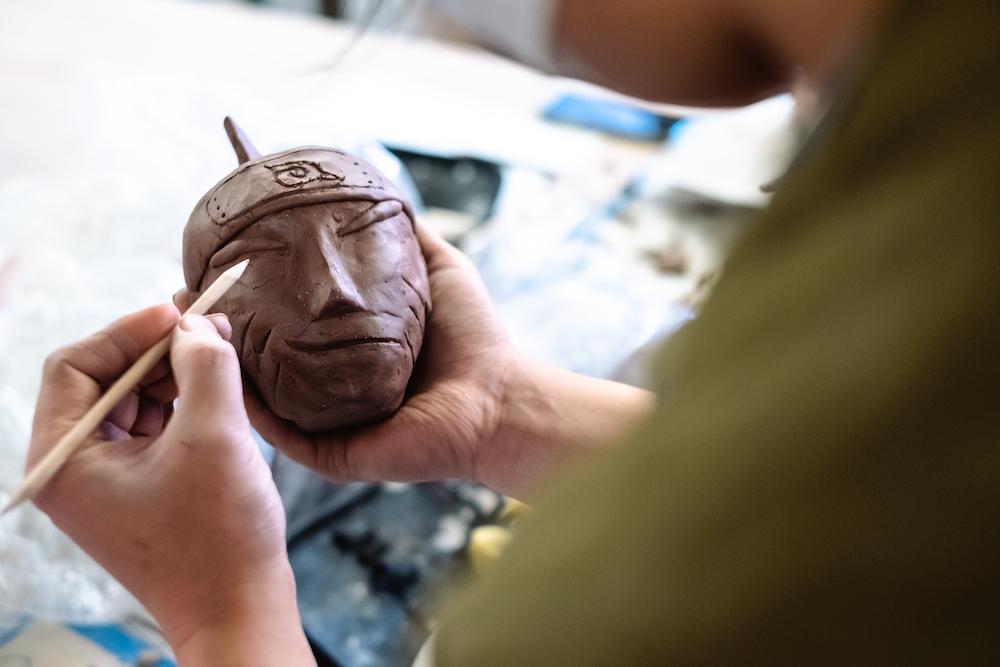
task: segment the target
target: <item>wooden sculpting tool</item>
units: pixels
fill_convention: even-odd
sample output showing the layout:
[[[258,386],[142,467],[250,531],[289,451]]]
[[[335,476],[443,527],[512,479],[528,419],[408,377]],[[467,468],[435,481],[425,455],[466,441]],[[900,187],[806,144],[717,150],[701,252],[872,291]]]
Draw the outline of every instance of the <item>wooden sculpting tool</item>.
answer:
[[[0,514],[5,514],[21,503],[35,496],[77,450],[117,404],[130,393],[168,351],[172,337],[172,331],[141,356],[101,397],[84,415],[31,470]],[[249,258],[232,267],[219,276],[205,292],[186,310],[184,314],[203,315],[238,281],[249,263]]]

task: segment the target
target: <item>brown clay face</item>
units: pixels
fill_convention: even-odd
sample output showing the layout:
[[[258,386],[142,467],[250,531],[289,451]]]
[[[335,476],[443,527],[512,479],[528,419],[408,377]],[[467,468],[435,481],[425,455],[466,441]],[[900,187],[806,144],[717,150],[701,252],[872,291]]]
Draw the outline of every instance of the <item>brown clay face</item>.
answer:
[[[246,229],[213,256],[204,284],[209,284],[218,274],[243,259],[253,258],[241,280],[214,308],[229,315],[233,330],[233,342],[245,371],[275,413],[312,432],[370,422],[388,416],[400,405],[422,342],[425,312],[422,291],[427,288],[423,262],[410,220],[401,207],[362,201],[344,201],[304,206],[269,215]]]
[[[422,342],[428,307],[428,287],[426,269],[407,209],[396,195],[380,197],[380,190],[358,190],[362,198],[352,198],[351,188],[336,189],[336,183],[318,184],[338,199],[279,208],[272,192],[293,194],[282,201],[299,202],[301,184],[311,182],[299,176],[301,172],[269,163],[252,172],[269,181],[257,187],[262,197],[274,211],[241,225],[235,234],[220,241],[220,221],[228,209],[230,220],[245,220],[257,204],[254,178],[240,192],[251,203],[242,209],[214,204],[221,187],[241,177],[237,171],[208,194],[198,206],[216,212],[216,222],[210,224],[197,207],[185,232],[185,274],[191,291],[203,289],[227,268],[248,257],[252,259],[242,278],[213,308],[228,315],[233,329],[232,339],[244,371],[274,413],[309,431],[338,429],[376,421],[390,415],[400,406]],[[370,177],[374,168],[344,156]],[[336,173],[336,165],[315,163],[322,173]],[[313,181],[306,193],[313,198],[319,189]],[[279,165],[297,161],[279,160]]]

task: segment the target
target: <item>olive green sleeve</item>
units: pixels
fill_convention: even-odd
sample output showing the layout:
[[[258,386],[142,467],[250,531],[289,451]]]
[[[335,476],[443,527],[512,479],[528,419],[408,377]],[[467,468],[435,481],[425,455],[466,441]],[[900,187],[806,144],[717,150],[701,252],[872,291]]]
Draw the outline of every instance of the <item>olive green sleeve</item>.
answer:
[[[704,312],[668,350],[660,366],[671,387],[656,415],[613,452],[572,472],[550,491],[494,571],[459,596],[436,642],[436,666],[664,664],[965,663],[1000,660],[994,607],[1000,596],[1000,239],[1000,98],[998,91],[1000,4],[962,0],[953,3],[913,2],[901,12],[856,99],[814,156],[801,165],[733,258]]]

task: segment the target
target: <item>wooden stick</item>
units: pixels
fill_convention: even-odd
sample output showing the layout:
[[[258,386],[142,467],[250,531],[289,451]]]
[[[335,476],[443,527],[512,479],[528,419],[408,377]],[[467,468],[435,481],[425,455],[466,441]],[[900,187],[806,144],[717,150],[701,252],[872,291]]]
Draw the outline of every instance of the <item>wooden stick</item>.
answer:
[[[34,497],[78,449],[118,403],[129,394],[169,350],[173,332],[171,332],[141,356],[101,397],[84,415],[32,469],[27,475],[0,515],[5,514],[23,502]],[[248,259],[228,269],[186,310],[184,314],[204,315],[222,295],[230,289],[242,275],[250,260]]]

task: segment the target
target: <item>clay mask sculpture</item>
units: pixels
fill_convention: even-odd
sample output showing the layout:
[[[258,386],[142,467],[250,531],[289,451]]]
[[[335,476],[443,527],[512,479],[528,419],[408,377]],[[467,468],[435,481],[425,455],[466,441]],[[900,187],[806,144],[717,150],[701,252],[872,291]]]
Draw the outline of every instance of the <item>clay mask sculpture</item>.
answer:
[[[332,148],[306,147],[261,157],[242,133],[227,117],[225,125],[241,165],[207,193],[196,206],[184,231],[183,258],[186,289],[197,294],[225,269],[248,257],[253,259],[242,278],[214,308],[228,315],[233,329],[232,341],[245,373],[274,413],[309,431],[336,429],[369,423],[386,417],[399,407],[421,346],[429,306],[427,270],[414,233],[412,210],[393,185],[371,165]]]

